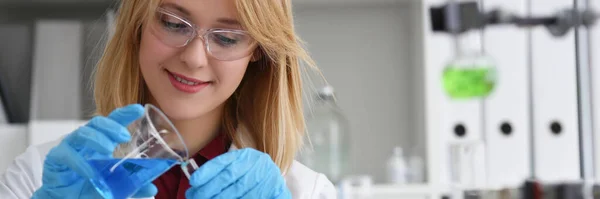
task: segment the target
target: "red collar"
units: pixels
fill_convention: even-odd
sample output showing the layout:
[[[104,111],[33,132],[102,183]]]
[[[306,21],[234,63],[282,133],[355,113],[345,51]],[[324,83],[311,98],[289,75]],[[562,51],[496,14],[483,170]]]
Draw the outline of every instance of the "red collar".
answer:
[[[180,199],[185,199],[185,191],[190,187],[188,179],[183,175],[181,170],[179,166],[175,166],[168,171],[152,182],[157,186],[158,192],[154,199],[171,199],[175,198]],[[221,133],[216,137],[208,144],[192,157],[198,164],[200,166],[207,161],[212,159],[228,151],[230,146],[230,139],[223,133]]]
[[[197,153],[193,156],[191,157],[195,158],[199,156],[203,157],[208,160],[210,160],[228,151],[230,146],[230,142],[228,138],[224,133],[220,133],[209,143]]]

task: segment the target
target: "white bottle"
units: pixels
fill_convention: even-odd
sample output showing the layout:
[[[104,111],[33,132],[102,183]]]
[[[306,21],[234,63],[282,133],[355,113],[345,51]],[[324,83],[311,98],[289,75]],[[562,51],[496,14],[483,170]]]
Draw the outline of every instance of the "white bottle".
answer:
[[[387,164],[387,182],[391,184],[405,184],[407,181],[407,165],[405,159],[404,161],[403,153],[403,149],[400,147],[395,147],[393,151],[393,155],[388,159]]]
[[[425,166],[421,157],[417,156],[413,156],[409,158],[408,163],[408,181],[406,182],[413,184],[425,183],[425,176],[424,172]]]

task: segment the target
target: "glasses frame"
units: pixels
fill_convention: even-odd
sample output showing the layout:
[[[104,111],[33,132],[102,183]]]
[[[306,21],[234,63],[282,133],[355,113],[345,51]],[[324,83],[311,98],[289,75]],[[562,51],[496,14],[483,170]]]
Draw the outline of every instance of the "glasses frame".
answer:
[[[206,50],[210,55],[216,59],[226,61],[236,60],[249,55],[254,51],[252,49],[256,46],[256,42],[248,32],[244,30],[219,28],[203,29],[191,22],[166,9],[160,7],[155,11],[159,14],[165,14],[175,18],[181,21],[193,29],[192,33],[183,45],[175,45],[165,44],[179,48],[184,47],[191,43],[194,39],[199,38],[203,41],[204,46]],[[207,40],[207,35],[216,33],[228,33],[239,34],[247,36],[251,41],[249,42],[251,47],[248,48],[248,51],[239,58],[231,59],[221,59],[216,57],[211,50],[209,43]],[[154,29],[159,27],[153,27]],[[152,31],[157,31],[156,29]],[[162,41],[163,43],[166,41]]]

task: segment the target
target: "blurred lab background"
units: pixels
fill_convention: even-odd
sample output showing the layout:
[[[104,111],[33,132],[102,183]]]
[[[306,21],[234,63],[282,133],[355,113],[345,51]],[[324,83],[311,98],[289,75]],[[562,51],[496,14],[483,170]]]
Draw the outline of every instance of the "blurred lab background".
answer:
[[[293,0],[296,29],[328,82],[321,81],[317,72],[308,73],[305,79],[306,113],[310,141],[298,160],[327,175],[338,185],[341,191],[360,192],[362,198],[437,198],[457,188],[484,190],[497,190],[522,187],[528,178],[547,183],[579,183],[591,171],[600,170],[600,152],[592,145],[600,136],[600,105],[581,106],[600,102],[599,59],[600,33],[592,26],[588,29],[572,29],[563,35],[555,36],[543,25],[524,28],[508,24],[467,31],[454,35],[441,31],[434,31],[433,7],[446,5],[445,0]],[[0,171],[4,170],[27,146],[50,141],[70,132],[90,118],[94,110],[91,87],[92,72],[107,39],[117,2],[113,0],[0,0],[0,147]],[[558,11],[575,6],[574,0],[479,0],[476,7],[484,11],[501,8],[523,17],[551,16]],[[600,8],[599,1],[590,1],[589,8]],[[584,151],[593,152],[588,163]],[[594,182],[600,180],[590,175]]]

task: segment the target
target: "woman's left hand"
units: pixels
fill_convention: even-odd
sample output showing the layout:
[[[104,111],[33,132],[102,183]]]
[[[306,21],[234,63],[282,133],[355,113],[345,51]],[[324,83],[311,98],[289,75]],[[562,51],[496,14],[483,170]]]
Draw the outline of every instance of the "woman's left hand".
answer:
[[[186,198],[191,199],[218,198],[239,198],[292,199],[291,194],[284,181],[279,168],[272,160],[269,155],[251,148],[237,150],[228,152],[213,159],[205,163],[191,175],[190,182],[191,188],[186,191]]]

